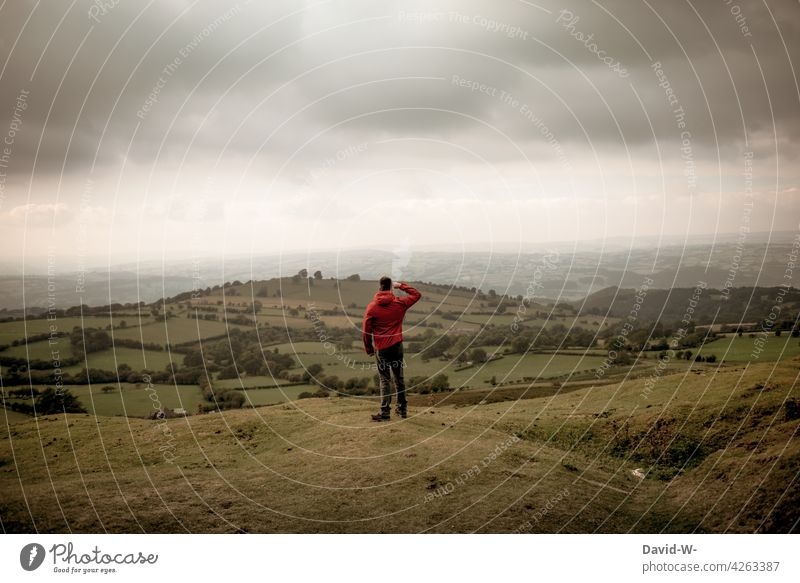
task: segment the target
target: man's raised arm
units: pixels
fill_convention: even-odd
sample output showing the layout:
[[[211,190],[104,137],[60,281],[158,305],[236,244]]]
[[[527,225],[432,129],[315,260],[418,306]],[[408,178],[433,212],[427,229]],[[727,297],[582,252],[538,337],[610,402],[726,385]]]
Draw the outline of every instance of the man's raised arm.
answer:
[[[423,296],[420,292],[411,286],[401,282],[395,284],[395,287],[408,294],[407,296],[398,298],[398,301],[402,303],[405,307],[407,309],[417,302]]]

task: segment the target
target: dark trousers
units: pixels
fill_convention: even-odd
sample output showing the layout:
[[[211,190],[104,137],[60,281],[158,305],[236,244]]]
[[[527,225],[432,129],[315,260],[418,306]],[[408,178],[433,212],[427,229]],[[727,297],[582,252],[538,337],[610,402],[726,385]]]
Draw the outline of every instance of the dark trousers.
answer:
[[[385,349],[376,351],[381,393],[381,413],[387,416],[390,412],[393,393],[397,395],[397,401],[398,409],[403,410],[407,409],[406,390],[404,380],[404,370],[403,349],[402,342],[399,342]],[[390,378],[393,374],[394,377],[395,391],[392,392]]]

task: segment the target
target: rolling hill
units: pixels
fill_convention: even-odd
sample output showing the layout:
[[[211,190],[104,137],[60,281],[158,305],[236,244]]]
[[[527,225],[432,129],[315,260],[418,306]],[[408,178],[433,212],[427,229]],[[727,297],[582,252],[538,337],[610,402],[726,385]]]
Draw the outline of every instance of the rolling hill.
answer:
[[[796,532],[800,515],[800,446],[798,442],[798,359],[789,361],[657,377],[651,392],[643,379],[532,398],[465,406],[414,395],[408,419],[374,425],[366,421],[375,403],[356,398],[331,398],[160,421],[69,415],[10,421],[0,442],[0,515],[5,532],[694,532]]]

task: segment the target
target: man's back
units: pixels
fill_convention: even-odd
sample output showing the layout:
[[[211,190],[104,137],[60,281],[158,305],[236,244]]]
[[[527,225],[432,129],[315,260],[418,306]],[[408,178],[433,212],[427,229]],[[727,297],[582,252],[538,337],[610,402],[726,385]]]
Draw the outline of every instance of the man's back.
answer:
[[[373,354],[375,350],[382,350],[402,341],[402,321],[407,310],[421,298],[421,294],[414,288],[401,282],[398,287],[408,295],[404,297],[396,297],[391,290],[380,291],[376,293],[373,300],[366,308],[363,325],[363,338],[365,350],[369,354]]]

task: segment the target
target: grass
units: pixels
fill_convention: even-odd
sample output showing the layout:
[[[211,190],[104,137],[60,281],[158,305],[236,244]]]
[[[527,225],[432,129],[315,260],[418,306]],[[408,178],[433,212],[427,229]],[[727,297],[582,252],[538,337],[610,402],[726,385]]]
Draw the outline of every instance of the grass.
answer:
[[[34,342],[27,344],[27,353],[25,345],[12,346],[0,352],[4,356],[34,360],[42,360],[47,361],[51,360],[53,351],[58,351],[60,358],[67,358],[72,356],[72,350],[68,338],[57,338],[52,345],[48,340]]]
[[[431,377],[441,373],[446,374],[452,387],[468,386],[479,387],[487,386],[487,382],[494,376],[497,383],[526,382],[525,377],[532,379],[549,379],[576,372],[593,370],[603,362],[603,358],[598,356],[584,356],[541,354],[509,355],[504,358],[457,371],[455,364],[449,361],[431,360],[424,363],[416,354],[406,354],[405,377],[420,376]],[[307,354],[299,354],[295,357],[299,366],[289,372],[300,375],[307,367],[313,364],[323,364],[325,375],[337,375],[341,381],[350,378],[371,378],[376,374],[375,361],[360,351],[337,352],[331,355],[317,353]]]
[[[280,354],[312,354],[319,353],[324,350],[323,343],[310,341],[299,341],[301,342],[286,343],[268,346],[264,348],[271,351],[277,348]]]
[[[753,338],[746,334],[741,336],[735,335],[726,336],[703,346],[698,352],[701,356],[716,355],[717,361],[736,362],[761,361],[765,362],[794,357],[800,355],[800,338],[792,337],[789,333],[785,332],[779,338],[772,334],[766,335],[758,334]],[[754,358],[754,352],[758,346],[756,342],[766,342],[758,354]]]
[[[279,328],[308,328],[312,326],[312,322],[306,318],[300,317],[295,317],[287,315],[258,315],[257,319],[259,324],[273,326]]]
[[[198,404],[206,404],[199,387],[191,385],[153,385],[153,390],[148,390],[147,384],[137,384],[123,383],[119,385],[110,383],[91,385],[72,385],[65,387],[77,397],[85,409],[90,413],[104,417],[113,416],[148,417],[154,410],[154,403],[165,408],[175,408],[182,407],[192,414],[196,412]],[[101,390],[106,386],[113,387],[113,391],[107,394]]]
[[[175,344],[227,334],[228,327],[224,322],[204,320],[197,320],[184,317],[177,317],[168,319],[166,323],[161,319],[138,328],[129,328],[122,330],[115,330],[114,337],[126,338],[140,341],[143,337],[144,342],[159,344],[166,347],[168,334],[170,344]],[[240,327],[232,324],[231,327]]]
[[[170,353],[166,351],[145,350],[123,347],[118,347],[88,354],[86,360],[72,366],[64,368],[64,372],[74,374],[87,367],[111,371],[115,371],[121,364],[126,364],[136,371],[147,369],[155,371],[164,370],[170,360]],[[181,364],[183,354],[174,353],[171,359],[177,364]]]
[[[283,385],[289,382],[281,378],[266,376],[250,376],[248,375],[237,378],[218,380],[214,380],[214,386],[220,388],[229,388],[233,389],[246,388],[274,388],[278,385]]]
[[[163,422],[63,414],[13,424],[0,441],[0,512],[6,532],[495,532],[787,532],[800,516],[800,492],[790,486],[800,473],[799,420],[787,418],[783,401],[797,392],[798,360],[776,365],[764,364],[661,377],[645,399],[643,380],[479,407],[412,407],[409,418],[376,425],[367,421],[375,403],[345,398],[299,400],[291,404],[197,416]],[[659,446],[667,453],[663,464],[657,460]],[[670,436],[687,437],[670,448]],[[704,447],[702,456],[692,461],[691,452]],[[658,433],[659,439],[642,440],[649,431]],[[645,479],[635,478],[632,469],[643,469]],[[659,474],[660,465],[669,469],[669,480]],[[631,443],[618,443],[626,431]]]
[[[82,319],[78,317],[66,317],[49,320],[45,318],[37,319],[30,319],[26,322],[22,320],[0,323],[0,344],[10,344],[13,340],[25,338],[27,329],[27,336],[39,334],[50,333],[50,326],[54,324],[59,332],[71,332],[74,327],[90,327],[104,329],[111,323],[107,316],[87,316]],[[114,324],[118,326],[124,319],[130,329],[136,330],[138,326],[138,318],[127,316],[114,319]],[[142,317],[145,323],[151,321],[149,315]]]
[[[25,414],[13,411],[9,409],[4,408],[0,410],[0,432],[5,430],[4,426],[7,422],[9,426],[16,423],[30,421],[31,417]]]
[[[275,404],[288,401],[294,401],[301,393],[305,392],[314,393],[318,390],[318,386],[308,385],[295,385],[287,387],[277,388],[253,389],[243,391],[247,399],[247,402],[256,407]]]

